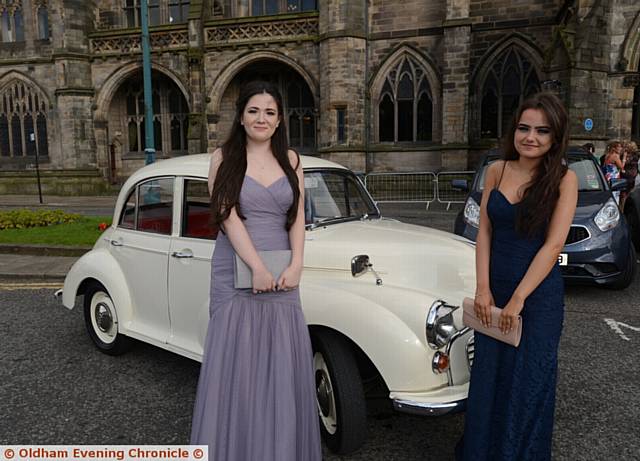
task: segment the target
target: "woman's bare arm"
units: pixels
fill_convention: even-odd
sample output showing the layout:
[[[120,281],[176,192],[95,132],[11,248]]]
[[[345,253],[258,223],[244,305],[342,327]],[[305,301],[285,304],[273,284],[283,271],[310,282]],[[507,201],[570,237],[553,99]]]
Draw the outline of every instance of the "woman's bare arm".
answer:
[[[490,194],[497,184],[499,172],[503,167],[503,161],[497,161],[488,166],[480,205],[480,212],[479,227],[476,242],[476,293],[475,306],[476,314],[481,321],[486,325],[490,325],[490,308],[494,303],[490,287],[489,271],[492,231],[492,226],[487,211],[487,205]]]
[[[292,166],[295,170],[298,178],[300,194],[296,218],[292,226],[289,231],[289,239],[292,253],[292,257],[290,265],[283,273],[278,281],[278,287],[285,289],[294,288],[299,284],[301,273],[304,263],[305,216],[304,215],[304,180],[303,169],[299,158],[294,151],[289,150],[289,160]]]

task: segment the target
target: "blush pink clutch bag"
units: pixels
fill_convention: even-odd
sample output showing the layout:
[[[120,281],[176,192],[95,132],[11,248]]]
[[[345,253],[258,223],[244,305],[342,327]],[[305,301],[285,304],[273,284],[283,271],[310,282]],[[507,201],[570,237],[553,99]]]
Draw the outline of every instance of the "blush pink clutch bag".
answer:
[[[464,325],[493,338],[518,348],[521,339],[522,329],[522,317],[518,316],[517,325],[509,332],[504,335],[498,326],[499,317],[501,313],[501,309],[495,306],[491,306],[491,327],[485,327],[480,320],[476,317],[474,309],[474,299],[466,297],[463,300],[463,321]]]

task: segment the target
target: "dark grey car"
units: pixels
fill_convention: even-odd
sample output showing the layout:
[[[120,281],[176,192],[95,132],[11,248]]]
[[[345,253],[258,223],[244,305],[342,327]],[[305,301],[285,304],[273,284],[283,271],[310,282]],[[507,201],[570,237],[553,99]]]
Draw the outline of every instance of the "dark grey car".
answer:
[[[595,158],[580,148],[573,147],[568,150],[569,167],[578,175],[579,191],[576,213],[566,242],[559,259],[560,267],[565,281],[594,283],[620,289],[626,288],[632,281],[636,270],[636,255],[628,226],[612,196],[612,191],[623,189],[626,185],[626,180],[615,180],[610,188]],[[481,161],[473,180],[464,208],[456,218],[454,232],[475,241],[479,217],[479,206],[483,188],[485,171],[488,164],[500,158],[499,150],[491,150]],[[465,188],[465,183],[458,183],[458,187]]]

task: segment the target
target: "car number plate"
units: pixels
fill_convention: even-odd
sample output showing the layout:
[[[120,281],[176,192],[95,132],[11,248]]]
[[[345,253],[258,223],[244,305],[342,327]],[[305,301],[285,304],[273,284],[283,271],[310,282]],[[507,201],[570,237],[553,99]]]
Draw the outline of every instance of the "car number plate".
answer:
[[[568,254],[564,253],[560,253],[558,257],[558,262],[560,266],[566,266],[568,263]]]

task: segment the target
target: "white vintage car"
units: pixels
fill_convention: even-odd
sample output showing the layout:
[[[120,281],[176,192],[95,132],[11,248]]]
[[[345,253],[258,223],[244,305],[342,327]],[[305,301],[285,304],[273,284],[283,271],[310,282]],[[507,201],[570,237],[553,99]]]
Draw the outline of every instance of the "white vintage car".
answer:
[[[467,395],[470,365],[473,359],[473,333],[462,325],[460,305],[464,296],[473,296],[475,289],[474,247],[468,240],[448,233],[382,218],[376,205],[358,178],[349,170],[335,163],[304,156],[306,237],[304,269],[301,287],[302,304],[313,345],[318,408],[323,436],[330,449],[343,454],[357,449],[364,441],[366,426],[365,387],[381,382],[396,410],[423,415],[439,415],[463,409]],[[105,231],[92,250],[78,260],[67,275],[61,295],[64,306],[73,309],[77,295],[83,295],[85,322],[91,339],[102,352],[115,355],[125,352],[134,338],[200,361],[209,318],[210,263],[217,231],[209,225],[209,202],[206,178],[210,157],[205,154],[165,160],[140,169],[126,181],[117,200],[112,226]]]

